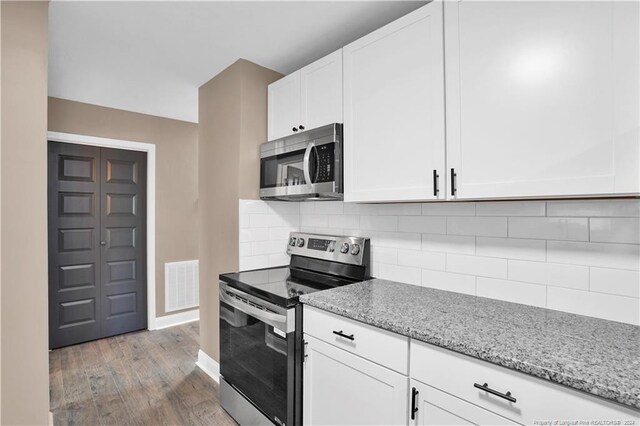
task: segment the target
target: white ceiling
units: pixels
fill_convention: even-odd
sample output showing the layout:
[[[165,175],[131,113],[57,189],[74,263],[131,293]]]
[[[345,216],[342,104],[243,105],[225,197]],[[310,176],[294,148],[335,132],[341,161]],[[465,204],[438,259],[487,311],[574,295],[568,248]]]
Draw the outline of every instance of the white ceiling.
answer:
[[[254,2],[134,2],[52,1],[49,13],[49,96],[194,122],[198,120],[197,103],[197,88],[241,57],[284,74],[289,73],[325,55],[424,4],[416,1]]]

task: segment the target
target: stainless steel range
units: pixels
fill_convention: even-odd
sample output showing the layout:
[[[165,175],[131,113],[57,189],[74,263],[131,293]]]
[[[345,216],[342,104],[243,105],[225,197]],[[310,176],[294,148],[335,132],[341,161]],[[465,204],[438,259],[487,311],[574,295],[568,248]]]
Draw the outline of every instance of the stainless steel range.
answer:
[[[241,425],[298,425],[302,423],[302,311],[298,296],[368,279],[370,271],[370,241],[366,238],[298,233],[291,233],[287,249],[291,257],[289,266],[272,268],[220,275],[220,395],[222,407]]]

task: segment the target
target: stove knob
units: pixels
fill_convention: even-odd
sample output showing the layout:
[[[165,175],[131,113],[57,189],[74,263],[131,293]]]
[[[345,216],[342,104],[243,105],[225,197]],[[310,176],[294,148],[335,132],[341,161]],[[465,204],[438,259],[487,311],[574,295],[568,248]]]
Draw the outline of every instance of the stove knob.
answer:
[[[289,241],[289,245],[291,246],[295,246],[296,244],[296,237],[291,237]]]
[[[349,244],[346,242],[344,242],[341,247],[340,252],[344,254],[348,253],[349,249]]]
[[[297,246],[299,247],[303,247],[305,242],[304,239],[305,238],[298,238],[297,242]]]
[[[355,243],[351,245],[351,254],[354,255],[358,255],[360,252],[360,248],[359,244]]]
[[[335,250],[335,241],[331,241],[329,244],[328,249],[329,252],[333,253]]]

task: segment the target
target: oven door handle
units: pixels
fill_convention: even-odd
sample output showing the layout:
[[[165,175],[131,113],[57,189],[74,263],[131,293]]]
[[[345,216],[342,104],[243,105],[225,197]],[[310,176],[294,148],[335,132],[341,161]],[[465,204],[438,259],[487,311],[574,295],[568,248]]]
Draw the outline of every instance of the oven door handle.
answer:
[[[288,332],[287,325],[287,316],[278,314],[261,309],[242,301],[228,295],[227,292],[234,293],[232,290],[227,290],[221,286],[219,290],[219,295],[221,301],[243,312],[252,316],[259,320],[268,324],[284,332]]]
[[[307,146],[304,156],[303,163],[303,171],[306,183],[309,185],[313,184],[311,177],[310,170],[310,166],[311,152],[315,147],[315,143],[311,142]]]

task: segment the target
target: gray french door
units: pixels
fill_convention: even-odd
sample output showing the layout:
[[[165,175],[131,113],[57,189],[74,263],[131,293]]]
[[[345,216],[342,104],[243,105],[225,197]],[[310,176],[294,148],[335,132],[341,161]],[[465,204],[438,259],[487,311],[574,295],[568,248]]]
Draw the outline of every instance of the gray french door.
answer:
[[[147,324],[146,217],[146,153],[65,143],[49,142],[48,167],[49,332],[51,349],[146,328]]]

